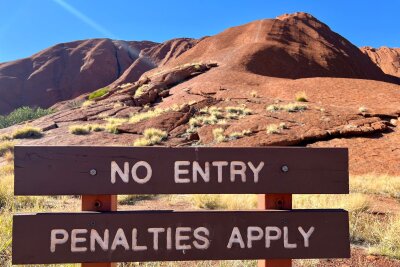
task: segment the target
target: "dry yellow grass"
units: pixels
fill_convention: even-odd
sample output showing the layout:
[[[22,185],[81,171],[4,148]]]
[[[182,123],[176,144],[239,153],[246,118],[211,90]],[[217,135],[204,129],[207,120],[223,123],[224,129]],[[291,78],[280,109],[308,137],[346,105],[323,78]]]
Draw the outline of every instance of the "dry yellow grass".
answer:
[[[15,139],[36,138],[39,138],[43,136],[43,133],[41,129],[37,127],[33,127],[28,125],[21,128],[16,129],[12,134],[12,138]]]
[[[365,175],[361,175],[351,176],[350,181],[350,188],[351,192],[364,193],[369,194],[373,194],[400,199],[400,176],[383,175],[373,174],[367,174]]]

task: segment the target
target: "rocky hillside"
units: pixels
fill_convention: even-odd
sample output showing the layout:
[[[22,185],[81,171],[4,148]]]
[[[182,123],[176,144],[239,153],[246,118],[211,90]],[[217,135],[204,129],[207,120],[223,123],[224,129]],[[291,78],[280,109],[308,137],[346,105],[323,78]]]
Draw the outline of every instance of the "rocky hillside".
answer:
[[[337,146],[350,148],[350,167],[352,173],[381,173],[400,174],[400,155],[400,130],[398,126],[400,113],[400,87],[392,76],[387,75],[355,46],[312,16],[303,12],[271,19],[265,19],[229,29],[219,34],[202,39],[195,45],[193,40],[177,40],[157,46],[151,44],[144,53],[148,55],[163,54],[154,62],[161,65],[146,72],[136,82],[137,75],[128,63],[125,72],[111,85],[107,93],[80,106],[68,105],[69,100],[57,106],[59,111],[30,123],[44,130],[43,138],[20,140],[21,144],[76,145],[104,145],[229,146],[254,146],[291,145],[315,147]],[[0,130],[0,134],[9,133],[22,126],[18,125]],[[108,73],[107,66],[98,66]],[[79,99],[81,103],[87,97],[83,95]],[[174,55],[163,51],[177,51]],[[139,61],[136,66],[143,66]]]
[[[361,50],[370,57],[370,58],[377,66],[381,68],[384,73],[400,78],[400,48],[394,48],[382,47],[377,49],[370,47],[362,47]]]
[[[0,114],[5,114],[21,106],[38,106],[47,108],[60,101],[69,99],[105,86],[127,79],[136,80],[144,72],[163,64],[176,57],[196,43],[192,39],[176,39],[160,44],[148,41],[136,42],[121,41],[106,39],[90,39],[88,40],[59,44],[42,51],[28,58],[0,64]]]

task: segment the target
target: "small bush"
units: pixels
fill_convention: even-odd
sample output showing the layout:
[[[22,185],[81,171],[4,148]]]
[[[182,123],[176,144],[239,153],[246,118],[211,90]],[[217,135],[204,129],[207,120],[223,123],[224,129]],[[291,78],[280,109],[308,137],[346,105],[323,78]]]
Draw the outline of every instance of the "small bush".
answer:
[[[254,98],[258,98],[259,97],[257,91],[251,91],[250,94],[250,96]]]
[[[288,126],[283,122],[282,121],[279,125],[279,128],[282,129],[288,129]]]
[[[217,129],[213,129],[213,133],[214,139],[215,142],[219,143],[227,141],[227,140],[224,134],[224,129],[220,128],[215,128]]]
[[[135,123],[152,118],[156,117],[162,114],[163,113],[168,111],[168,110],[156,108],[157,109],[147,111],[145,112],[138,113],[133,115],[129,118],[129,122],[131,123]]]
[[[168,135],[167,132],[163,131],[159,129],[153,128],[148,128],[150,129],[146,129],[143,134],[145,136],[142,138],[137,139],[134,143],[134,146],[149,146],[159,144],[163,141],[166,140]]]
[[[88,101],[84,101],[82,104],[82,107],[87,107],[95,103],[93,102],[95,101],[90,100],[86,100]]]
[[[101,97],[105,95],[109,92],[109,88],[108,87],[104,87],[104,88],[99,89],[89,94],[88,99],[89,100],[93,100]]]
[[[68,127],[69,133],[76,135],[85,135],[90,133],[90,127],[87,125],[72,125]]]
[[[105,130],[105,126],[104,125],[96,124],[92,124],[87,127],[89,127],[91,131],[95,132],[99,132]]]
[[[2,141],[4,142],[0,142],[0,156],[4,156],[7,152],[12,152],[14,151],[14,147],[15,143],[11,141]]]
[[[274,124],[271,124],[266,127],[266,132],[269,134],[276,134],[280,133],[280,127],[278,125]]]
[[[34,108],[26,107],[22,107],[13,111],[9,114],[5,116],[0,115],[0,129],[8,127],[19,123],[36,119],[52,113],[54,111],[50,109]]]
[[[8,134],[2,134],[4,135],[0,135],[0,141],[8,141],[12,140],[12,136]]]
[[[280,110],[280,106],[279,106],[275,104],[271,104],[273,105],[269,105],[266,109],[266,110],[271,112],[278,111]]]
[[[362,113],[367,113],[368,112],[368,108],[364,106],[362,106],[359,108],[359,112]]]
[[[266,110],[272,112],[279,111],[283,110],[289,112],[294,112],[303,111],[307,109],[307,105],[303,104],[295,103],[289,103],[285,105],[279,105],[275,104],[267,106]]]
[[[12,133],[12,137],[15,139],[38,138],[39,138],[43,136],[43,133],[40,128],[29,126],[25,126],[25,127],[17,129]]]
[[[3,156],[8,163],[13,162],[14,158],[14,153],[10,150],[6,151],[3,155]]]
[[[288,112],[294,112],[303,111],[307,109],[307,105],[294,103],[290,103],[288,104],[287,104],[283,106],[282,105],[282,109]]]
[[[145,92],[149,87],[149,85],[147,84],[145,84],[136,89],[134,96],[136,98],[138,98],[144,94]]]
[[[252,132],[249,130],[244,130],[240,132],[233,132],[230,134],[229,135],[229,139],[234,139],[232,140],[239,139],[245,136],[249,136]]]
[[[295,100],[299,102],[308,102],[307,96],[305,92],[303,91],[299,92],[297,92],[295,96]]]
[[[252,110],[244,107],[239,107],[229,106],[224,109],[229,113],[232,113],[240,116],[241,115],[250,115],[252,114]]]

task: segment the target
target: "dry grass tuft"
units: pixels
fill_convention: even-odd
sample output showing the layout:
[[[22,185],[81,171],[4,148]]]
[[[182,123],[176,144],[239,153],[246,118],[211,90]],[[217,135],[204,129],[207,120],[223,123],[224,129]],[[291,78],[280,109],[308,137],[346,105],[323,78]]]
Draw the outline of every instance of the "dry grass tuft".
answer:
[[[70,125],[68,129],[69,133],[76,135],[85,135],[90,133],[90,127],[87,125]]]
[[[252,209],[256,208],[257,204],[257,195],[249,194],[231,195],[233,194],[218,194],[220,195],[212,194],[197,194],[195,195],[191,195],[191,198],[194,205],[200,208],[207,209],[224,209],[231,210],[248,209]]]
[[[12,137],[15,139],[20,139],[35,138],[39,138],[43,136],[43,133],[40,128],[29,126],[25,126],[25,127],[17,129],[12,133]]]
[[[227,141],[227,140],[224,134],[224,129],[222,128],[215,128],[214,130],[213,128],[213,133],[214,141],[218,143],[221,143]]]
[[[297,92],[295,96],[295,100],[299,102],[308,102],[307,96],[305,92],[303,91],[299,92]]]
[[[303,111],[307,109],[307,105],[298,103],[287,103],[289,104],[281,105],[275,104],[267,106],[266,110],[270,112],[280,111],[295,112]]]
[[[351,176],[350,181],[350,188],[351,192],[368,194],[372,194],[395,198],[400,199],[400,176],[383,175],[373,174],[367,174],[361,175]]]
[[[148,128],[150,129],[146,129],[143,134],[145,136],[142,138],[140,138],[135,141],[133,145],[136,146],[147,146],[156,145],[162,143],[162,141],[166,140],[168,136],[168,133],[159,129],[153,128]]]
[[[9,152],[13,152],[14,150],[15,143],[11,141],[2,141],[4,142],[0,142],[0,156],[4,156],[5,154]]]
[[[267,134],[276,134],[280,133],[280,129],[279,125],[275,124],[269,124],[268,126],[267,124],[266,130]]]

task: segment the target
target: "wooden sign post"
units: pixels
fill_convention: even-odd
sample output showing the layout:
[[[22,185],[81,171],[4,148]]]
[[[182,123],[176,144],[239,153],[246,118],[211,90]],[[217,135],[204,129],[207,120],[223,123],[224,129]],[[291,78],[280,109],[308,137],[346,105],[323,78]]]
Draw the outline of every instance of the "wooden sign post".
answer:
[[[258,197],[258,208],[261,210],[292,210],[292,194],[269,194],[271,195],[259,194]],[[258,260],[258,267],[292,267],[292,259],[273,259],[271,260]]]
[[[117,211],[117,195],[83,195],[82,198],[82,211],[93,211],[102,212],[113,211]],[[117,263],[82,263],[81,267],[117,267]]]
[[[13,264],[38,264],[81,263],[85,267],[111,267],[116,262],[259,259],[259,266],[278,267],[291,266],[291,259],[330,258],[350,258],[348,212],[341,210],[292,210],[292,194],[344,194],[349,192],[347,149],[293,148],[173,148],[150,147],[146,148],[112,147],[54,147],[16,146],[15,151],[15,195],[82,195],[82,213],[70,213],[16,214],[13,221]],[[259,194],[259,211],[189,211],[185,212],[163,211],[117,211],[117,194],[210,194],[229,193],[233,194],[250,193]]]

